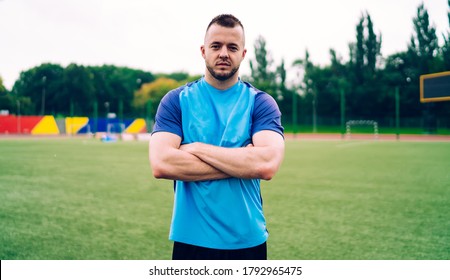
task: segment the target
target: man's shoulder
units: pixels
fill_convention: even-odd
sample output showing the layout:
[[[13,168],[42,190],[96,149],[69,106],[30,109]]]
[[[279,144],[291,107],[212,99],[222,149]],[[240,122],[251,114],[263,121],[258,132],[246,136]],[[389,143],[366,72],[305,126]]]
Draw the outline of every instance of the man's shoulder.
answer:
[[[272,95],[264,91],[259,89],[253,85],[249,82],[243,81],[243,84],[254,94],[255,98],[255,103],[257,104],[261,103],[265,103],[267,102],[272,104],[275,102],[276,105],[276,102]]]
[[[164,103],[168,102],[172,102],[176,100],[178,100],[180,94],[186,90],[187,88],[191,88],[195,86],[198,82],[200,80],[196,80],[196,81],[189,82],[171,90],[164,96],[162,102]]]
[[[256,98],[261,99],[268,99],[272,98],[272,96],[266,92],[256,87],[251,83],[247,81],[242,81],[242,82],[244,85],[246,87],[254,94]]]
[[[184,92],[188,92],[189,90],[186,89],[191,89],[199,86],[200,85],[199,81],[201,80],[199,79],[194,81],[189,82],[169,91],[166,95],[167,96],[169,96],[169,98],[173,98],[174,96],[178,96],[182,93]]]

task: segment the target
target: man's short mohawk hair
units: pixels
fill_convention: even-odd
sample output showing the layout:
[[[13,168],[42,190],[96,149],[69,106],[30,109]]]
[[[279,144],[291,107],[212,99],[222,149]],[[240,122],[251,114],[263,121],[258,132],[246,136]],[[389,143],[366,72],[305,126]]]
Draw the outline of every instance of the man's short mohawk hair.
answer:
[[[212,19],[207,28],[207,30],[209,29],[211,25],[216,24],[217,24],[224,27],[232,28],[238,25],[242,27],[243,30],[244,28],[242,24],[239,19],[234,16],[230,14],[221,14]]]

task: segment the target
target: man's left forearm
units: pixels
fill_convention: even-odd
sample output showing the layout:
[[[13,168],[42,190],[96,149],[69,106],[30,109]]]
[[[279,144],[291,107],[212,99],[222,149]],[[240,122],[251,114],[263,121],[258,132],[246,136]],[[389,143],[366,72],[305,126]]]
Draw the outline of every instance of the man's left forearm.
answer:
[[[229,175],[232,177],[248,179],[259,179],[270,180],[275,174],[278,169],[283,157],[284,149],[280,146],[265,146],[261,147],[250,145],[246,147],[236,148],[225,148],[197,142],[197,143],[183,145],[179,148],[196,156],[203,161]]]

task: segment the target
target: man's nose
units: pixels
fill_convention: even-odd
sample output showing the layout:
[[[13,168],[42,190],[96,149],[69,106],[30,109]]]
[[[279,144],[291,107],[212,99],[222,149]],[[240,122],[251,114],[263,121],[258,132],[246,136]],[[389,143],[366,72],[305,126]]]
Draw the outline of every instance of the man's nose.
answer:
[[[219,57],[222,58],[228,58],[228,50],[226,46],[222,46],[221,51],[220,49]]]

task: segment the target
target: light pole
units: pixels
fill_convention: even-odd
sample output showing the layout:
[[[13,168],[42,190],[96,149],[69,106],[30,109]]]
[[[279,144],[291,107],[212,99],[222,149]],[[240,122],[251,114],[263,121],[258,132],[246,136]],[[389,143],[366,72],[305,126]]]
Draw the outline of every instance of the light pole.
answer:
[[[21,128],[21,124],[20,109],[20,100],[18,99],[16,100],[17,106],[17,114],[18,118],[17,123],[17,130],[18,134],[20,134]]]
[[[137,87],[138,85],[138,91],[141,87],[142,80],[139,78],[137,78],[136,81]]]
[[[42,85],[43,83],[42,89],[42,93],[41,110],[41,115],[44,116],[45,114],[45,103],[46,87],[46,81],[47,77],[45,76],[43,76],[42,79]]]
[[[399,100],[400,102],[399,91],[399,86],[395,87],[395,115],[396,133],[396,139],[399,140],[400,128],[400,107]]]
[[[310,79],[308,79],[307,84],[307,91],[313,95],[312,106],[312,117],[313,133],[316,133],[317,131],[317,114],[316,109],[317,105],[316,98],[316,93],[314,89],[313,91],[313,85],[312,87],[313,81]]]
[[[395,117],[395,123],[396,139],[399,140],[400,136],[400,89],[401,83],[398,83],[398,85],[394,87]],[[397,71],[401,74],[403,72],[403,68],[404,62],[401,58],[397,57],[394,61],[394,65]],[[405,81],[409,82],[410,77],[407,77]]]
[[[296,138],[297,129],[298,117],[298,97],[301,93],[301,85],[302,83],[301,78],[302,80],[301,74],[299,68],[296,73],[297,83],[298,83],[297,86],[294,86],[293,94],[292,111],[292,118],[293,128],[294,138]]]
[[[106,111],[106,132],[108,132],[109,120],[109,107],[110,105],[108,101],[107,100],[104,104]]]
[[[110,105],[108,101],[104,103],[104,104],[106,111],[106,118],[108,118],[109,112],[109,105]]]
[[[341,85],[340,92],[340,102],[341,120],[341,137],[343,140],[345,133],[345,112],[346,108],[345,99],[345,90],[344,90]]]
[[[97,97],[94,101],[93,106],[93,112],[94,128],[94,134],[97,133],[98,125],[98,104]]]
[[[302,94],[303,90],[306,90],[306,86],[303,84],[304,74],[304,68],[302,63],[296,63],[295,65],[294,63],[295,71],[295,75],[296,75],[292,82],[292,116],[293,134],[295,139],[297,135],[298,121],[298,110],[299,98]]]

